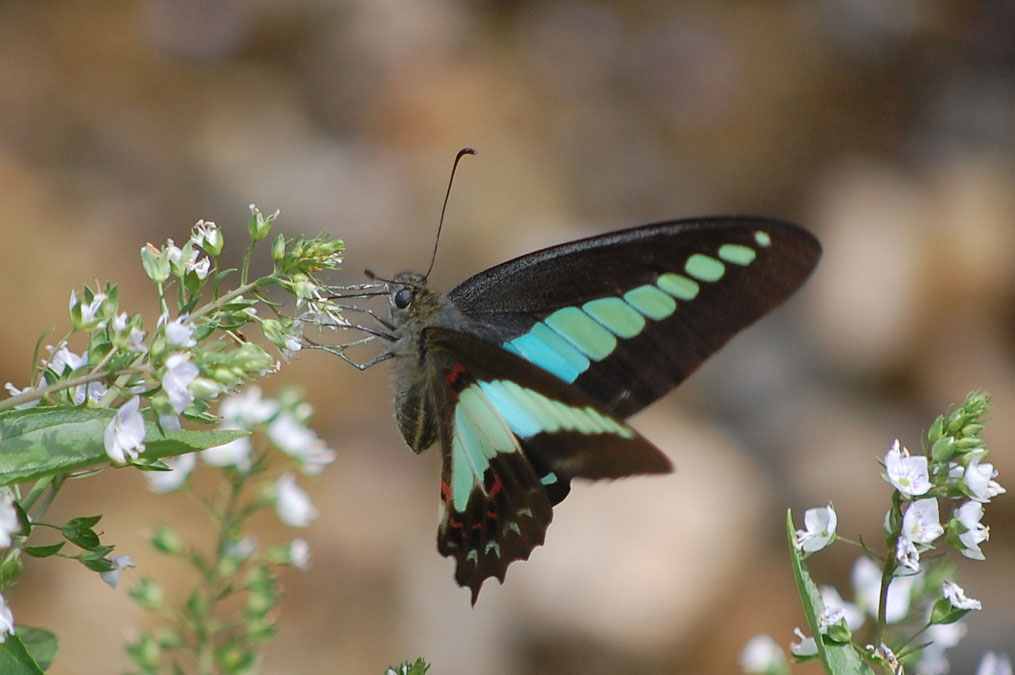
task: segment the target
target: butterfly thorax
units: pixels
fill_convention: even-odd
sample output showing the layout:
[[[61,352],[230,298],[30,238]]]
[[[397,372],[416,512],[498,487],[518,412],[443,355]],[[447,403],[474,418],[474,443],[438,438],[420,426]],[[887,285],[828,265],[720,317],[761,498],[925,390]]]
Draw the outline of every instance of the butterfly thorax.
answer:
[[[423,342],[423,331],[430,326],[461,329],[466,319],[446,296],[430,288],[425,277],[417,272],[403,272],[396,275],[389,294],[390,309],[396,339],[393,349],[395,356],[394,381],[396,422],[407,445],[417,454],[437,441],[439,416],[434,382],[430,379],[436,376],[433,368],[427,366],[428,355]]]

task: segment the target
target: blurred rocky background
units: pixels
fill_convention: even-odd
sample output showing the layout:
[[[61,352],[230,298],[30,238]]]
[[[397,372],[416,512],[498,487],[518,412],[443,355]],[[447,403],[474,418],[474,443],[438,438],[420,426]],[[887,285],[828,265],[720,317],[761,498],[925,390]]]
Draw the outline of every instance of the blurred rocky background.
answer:
[[[97,279],[120,283],[122,307],[155,317],[154,297],[137,255],[145,241],[183,240],[197,218],[218,221],[237,255],[250,204],[282,212],[280,226],[292,233],[331,232],[349,244],[342,282],[357,283],[365,266],[386,274],[428,263],[451,158],[462,145],[479,149],[459,170],[433,278],[443,289],[499,261],[566,239],[656,220],[703,214],[756,213],[796,220],[820,236],[826,253],[813,279],[787,305],[738,338],[678,390],[633,420],[679,467],[675,475],[577,487],[557,511],[545,546],[510,570],[506,586],[487,585],[474,610],[435,548],[439,452],[415,457],[403,446],[392,420],[386,365],[361,374],[323,353],[308,353],[263,383],[269,392],[298,383],[318,410],[314,425],[341,456],[320,478],[303,480],[323,515],[302,534],[312,542],[312,570],[287,573],[278,635],[263,666],[269,673],[380,673],[385,665],[423,655],[444,673],[731,673],[745,640],[764,631],[786,645],[804,619],[793,589],[784,543],[784,513],[835,501],[842,533],[876,540],[890,492],[875,461],[897,436],[914,449],[933,417],[977,387],[994,394],[995,410],[985,434],[1003,485],[1015,487],[1015,9],[1001,0],[566,3],[432,0],[191,0],[0,2],[0,308],[0,382],[26,383],[35,340],[47,328],[66,329],[69,289]],[[116,672],[126,667],[123,638],[152,618],[78,564],[51,559],[32,563],[8,598],[20,623],[50,626],[63,638],[55,673]],[[122,583],[150,573],[184,589],[190,578],[153,553],[143,537],[160,520],[202,536],[202,512],[183,496],[152,496],[137,471],[109,471],[65,488],[51,519],[102,513],[105,537],[138,563]],[[986,562],[962,561],[959,581],[986,609],[969,617],[970,635],[953,653],[953,673],[972,673],[981,651],[1015,645],[1015,499],[1009,494],[987,508]],[[840,546],[813,558],[814,575],[848,595],[851,551]],[[294,534],[265,518],[263,544]]]

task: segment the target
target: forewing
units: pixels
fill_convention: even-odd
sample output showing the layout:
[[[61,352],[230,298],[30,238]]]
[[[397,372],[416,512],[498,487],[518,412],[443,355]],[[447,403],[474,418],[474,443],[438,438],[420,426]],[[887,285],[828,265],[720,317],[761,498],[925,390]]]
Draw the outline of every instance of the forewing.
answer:
[[[581,240],[531,253],[471,277],[447,295],[472,322],[469,328],[576,387],[620,418],[628,417],[672,389],[736,333],[786,299],[807,278],[820,256],[820,247],[814,237],[795,225],[766,219],[731,217],[683,220],[648,225]]]

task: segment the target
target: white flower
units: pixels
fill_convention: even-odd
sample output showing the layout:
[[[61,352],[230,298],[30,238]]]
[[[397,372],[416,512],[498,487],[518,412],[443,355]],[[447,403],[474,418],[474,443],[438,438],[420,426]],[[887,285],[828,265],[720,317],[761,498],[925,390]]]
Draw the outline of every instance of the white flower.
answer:
[[[965,530],[958,538],[963,547],[960,552],[967,558],[984,561],[985,557],[980,549],[979,544],[989,539],[989,528],[980,522],[984,513],[982,505],[975,501],[967,501],[955,510],[954,516]]]
[[[239,560],[245,560],[253,556],[257,549],[257,540],[252,536],[247,535],[238,540],[232,541],[226,547],[226,554]]]
[[[807,552],[814,552],[820,550],[826,546],[834,539],[837,522],[837,517],[833,507],[830,505],[826,507],[814,508],[806,510],[804,521],[806,530],[796,530],[795,545],[797,549]]]
[[[11,396],[15,396],[32,391],[31,387],[27,387],[23,389],[19,389],[10,382],[4,384],[5,388]],[[36,406],[42,399],[38,398],[15,406],[15,409],[24,409]]]
[[[823,585],[819,588],[823,603],[826,608],[842,609],[847,627],[852,631],[858,630],[863,624],[865,620],[865,616],[862,610],[854,604],[844,601],[838,592],[833,586],[827,585]]]
[[[964,482],[972,494],[972,499],[981,502],[987,502],[994,497],[1005,493],[1006,489],[993,480],[998,474],[991,463],[983,463],[977,458],[970,462],[964,472]]]
[[[210,258],[201,258],[198,260],[196,254],[193,259],[184,264],[186,272],[195,271],[199,279],[205,279],[210,271]]]
[[[280,477],[276,486],[276,509],[280,518],[285,524],[295,527],[305,527],[318,516],[318,510],[314,506],[306,492],[296,485],[294,476],[287,472]]]
[[[209,465],[222,467],[233,466],[242,473],[246,473],[251,467],[250,455],[252,447],[249,437],[242,437],[230,442],[201,451],[201,459]]]
[[[101,578],[112,588],[116,589],[119,582],[120,576],[123,569],[136,567],[130,555],[120,555],[110,557],[109,561],[114,564],[114,569],[100,573]]]
[[[903,519],[903,534],[913,542],[923,544],[928,544],[944,534],[944,530],[939,521],[939,507],[936,499],[931,498],[913,501],[907,509]]]
[[[926,456],[910,456],[908,449],[901,448],[897,438],[885,457],[886,478],[900,493],[910,496],[918,496],[926,493],[931,487],[928,471],[928,462]]]
[[[80,306],[81,317],[80,321],[82,327],[91,327],[99,310],[107,298],[106,294],[102,293],[96,293],[89,304]],[[71,311],[80,304],[76,294],[76,290],[72,289],[69,306]]]
[[[1005,653],[996,653],[992,651],[987,651],[984,654],[977,668],[976,675],[1013,675],[1013,665],[1011,660]]]
[[[189,315],[183,315],[172,321],[165,324],[165,336],[170,345],[186,348],[192,347],[196,345],[196,341],[192,337],[195,330],[194,324],[187,321]]]
[[[897,542],[896,551],[896,558],[900,564],[914,571],[919,571],[919,551],[913,541],[904,536],[900,536]]]
[[[302,538],[296,538],[291,542],[289,552],[290,564],[299,569],[305,571],[309,569],[310,563],[310,551],[308,542]]]
[[[963,589],[955,583],[949,580],[945,580],[942,585],[942,590],[944,597],[948,599],[952,606],[957,609],[976,610],[981,610],[982,606],[981,602],[975,599],[967,597]]]
[[[112,419],[106,427],[104,437],[104,445],[106,453],[114,463],[121,465],[126,463],[128,458],[135,459],[145,448],[145,423],[143,417],[139,411],[140,397],[135,396],[120,407]]]
[[[871,558],[862,557],[857,559],[852,571],[852,582],[859,606],[873,616],[877,617],[879,604],[882,570]],[[895,623],[905,618],[909,610],[913,586],[918,575],[895,577],[889,585],[886,608],[886,623]]]
[[[805,636],[799,627],[795,627],[794,633],[800,640],[800,642],[790,644],[790,650],[793,655],[799,658],[804,658],[814,656],[818,653],[816,642],[814,638]]]
[[[897,544],[896,556],[900,563],[915,571],[919,571],[919,550],[915,544],[928,544],[942,535],[944,530],[939,521],[939,514],[938,503],[936,499],[931,498],[913,501],[908,508],[904,516],[901,536]]]
[[[156,493],[166,493],[178,489],[184,485],[189,475],[196,466],[196,453],[191,452],[175,457],[162,459],[164,463],[170,467],[170,471],[145,471],[143,474],[147,480],[149,489]]]
[[[904,670],[893,651],[888,645],[881,643],[877,647],[869,644],[866,647],[876,661],[880,661],[886,665],[894,675],[904,675]]]
[[[300,462],[302,470],[306,473],[312,475],[319,474],[327,464],[331,463],[336,457],[335,451],[327,447],[326,443],[321,439],[312,430],[305,426],[291,413],[286,410],[277,415],[268,427],[267,434],[273,443],[289,455]]]
[[[145,348],[142,344],[146,334],[136,326],[132,325],[129,332],[126,336],[126,340],[128,347],[128,351],[139,353],[145,351]],[[125,312],[118,315],[113,319],[112,326],[114,330],[117,334],[122,334],[127,330],[128,320],[129,316]]]
[[[904,536],[900,536],[897,542],[896,549],[896,558],[901,565],[915,572],[920,572],[920,554],[922,549],[916,545],[916,543]]]
[[[775,671],[785,664],[786,660],[784,653],[771,636],[764,634],[760,634],[751,638],[745,645],[740,655],[740,665],[742,670],[749,675],[762,675]]]
[[[195,398],[188,387],[199,374],[199,368],[189,361],[188,355],[180,353],[173,353],[167,358],[165,372],[162,378],[162,385],[169,399],[170,405],[178,414],[183,412]]]
[[[5,642],[7,634],[15,634],[15,629],[13,615],[2,595],[0,595],[0,643]]]
[[[238,393],[225,398],[220,405],[219,414],[225,423],[234,429],[250,429],[257,425],[268,421],[278,412],[279,406],[275,400],[262,397],[262,390],[257,386],[251,386]]]
[[[0,548],[7,548],[11,546],[12,540],[12,535],[18,533],[21,528],[17,512],[14,505],[14,496],[10,489],[5,487],[0,490]]]

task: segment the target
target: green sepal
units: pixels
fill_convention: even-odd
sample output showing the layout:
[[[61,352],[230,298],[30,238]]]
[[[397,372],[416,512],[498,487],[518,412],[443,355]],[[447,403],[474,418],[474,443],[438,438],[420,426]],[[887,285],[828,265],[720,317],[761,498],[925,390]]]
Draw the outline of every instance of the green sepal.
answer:
[[[100,516],[87,517],[75,518],[69,521],[61,528],[61,532],[64,538],[83,549],[90,550],[94,550],[101,545],[99,538],[92,528],[100,520],[101,515]]]
[[[19,483],[109,463],[104,446],[104,429],[115,414],[113,409],[66,406],[52,406],[0,412],[0,486]],[[227,430],[201,431],[170,431],[163,434],[153,422],[146,425],[146,447],[144,458],[153,459],[175,456],[209,448],[246,436],[250,432]]]
[[[51,556],[59,552],[65,543],[61,541],[55,544],[35,546],[27,546],[23,548],[25,554],[38,558],[43,558]]]
[[[937,600],[933,606],[930,618],[930,624],[949,624],[959,620],[972,610],[968,609],[961,609],[954,607],[946,597],[942,597]]]
[[[105,557],[112,552],[113,546],[100,546],[95,549],[82,552],[78,558],[81,563],[90,570],[97,572],[107,572],[116,569],[116,565]]]
[[[794,546],[795,532],[791,510],[787,510],[787,532],[791,564],[794,578],[811,634],[814,635],[819,657],[830,675],[875,675],[857,653],[850,642],[840,643],[825,639],[821,634],[818,618],[824,610],[824,606],[819,589],[810,576],[801,554]]]

